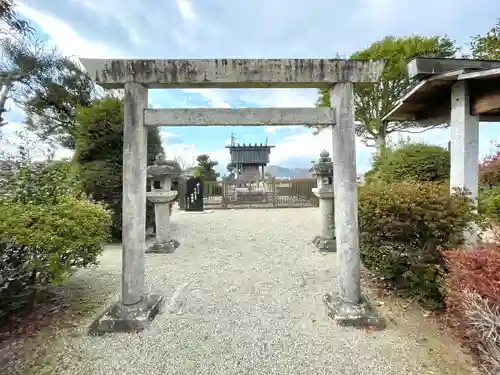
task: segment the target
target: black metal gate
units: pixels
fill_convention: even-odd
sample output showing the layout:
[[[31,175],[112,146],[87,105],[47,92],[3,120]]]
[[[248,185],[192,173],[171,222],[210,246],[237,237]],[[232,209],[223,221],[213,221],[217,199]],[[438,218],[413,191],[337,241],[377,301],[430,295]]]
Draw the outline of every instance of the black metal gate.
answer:
[[[185,206],[185,211],[203,211],[203,206],[204,202],[203,191],[204,190],[203,181],[201,178],[196,178],[192,177],[186,181]]]

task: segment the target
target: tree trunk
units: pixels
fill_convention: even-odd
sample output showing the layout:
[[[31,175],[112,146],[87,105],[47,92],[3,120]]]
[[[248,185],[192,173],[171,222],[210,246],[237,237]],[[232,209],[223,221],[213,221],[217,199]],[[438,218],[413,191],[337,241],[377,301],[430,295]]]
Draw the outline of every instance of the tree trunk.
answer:
[[[6,102],[8,98],[8,94],[10,90],[11,86],[11,82],[5,82],[2,86],[0,92],[0,127],[4,125],[4,119],[3,114],[7,111],[6,108]]]
[[[377,156],[381,156],[381,155],[386,148],[386,139],[385,134],[378,133],[375,137],[376,154]]]

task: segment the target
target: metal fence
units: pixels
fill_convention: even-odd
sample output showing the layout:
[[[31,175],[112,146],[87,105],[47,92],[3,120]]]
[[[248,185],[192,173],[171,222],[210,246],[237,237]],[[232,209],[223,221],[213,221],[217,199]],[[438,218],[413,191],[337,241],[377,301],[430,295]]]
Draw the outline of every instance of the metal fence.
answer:
[[[209,209],[224,208],[274,208],[297,207],[316,207],[319,203],[318,198],[313,194],[312,189],[317,187],[317,183],[316,179],[298,179],[288,180],[271,179],[252,183],[247,183],[240,181],[204,181],[203,195],[204,207]],[[179,192],[179,204],[181,209],[185,209],[185,205],[186,185],[185,181],[179,181],[177,188]]]

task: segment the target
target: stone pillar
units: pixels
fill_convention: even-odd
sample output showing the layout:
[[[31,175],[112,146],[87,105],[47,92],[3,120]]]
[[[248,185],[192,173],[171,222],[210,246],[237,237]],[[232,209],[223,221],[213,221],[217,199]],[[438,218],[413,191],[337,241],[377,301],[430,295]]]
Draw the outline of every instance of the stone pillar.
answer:
[[[453,193],[454,188],[466,189],[469,193],[476,206],[477,204],[478,187],[479,139],[479,117],[470,115],[470,107],[469,86],[467,81],[459,81],[452,86],[451,95],[451,113],[450,117],[451,159],[450,187]],[[474,227],[465,234],[467,247],[473,247],[477,242],[479,229]]]
[[[179,192],[171,190],[172,178],[180,175],[182,169],[178,165],[177,161],[167,161],[163,154],[159,154],[154,165],[148,168],[148,176],[151,180],[151,191],[147,193],[147,198],[154,204],[155,210],[155,222],[156,236],[155,241],[146,251],[146,253],[172,253],[175,249],[179,247],[180,243],[171,237],[170,228],[171,206],[173,201],[177,196]]]
[[[360,271],[361,261],[359,251],[358,204],[358,190],[356,174],[356,138],[354,122],[354,101],[353,84],[349,82],[336,84],[330,91],[330,106],[336,110],[336,123],[333,127],[333,180],[335,228],[335,238],[337,250],[338,293],[326,294],[325,302],[337,324],[382,329],[386,327],[385,321],[361,295],[361,285]]]
[[[163,301],[163,297],[158,295],[150,295],[146,293],[145,280],[146,185],[147,181],[147,129],[144,125],[144,111],[147,107],[147,88],[137,83],[126,83],[124,101],[123,156],[123,200],[122,237],[122,287],[120,300],[109,308],[92,323],[89,328],[89,333],[98,335],[109,332],[136,332],[144,329],[157,314]]]
[[[335,222],[337,249],[339,288],[339,294],[343,301],[353,304],[358,304],[360,300],[360,268],[359,237],[357,203],[357,195],[355,133],[353,83],[341,83],[335,85],[330,91],[331,107],[336,108],[337,119],[336,124],[333,128],[333,173],[335,213]]]
[[[330,91],[331,107],[336,109],[336,123],[333,127],[333,168],[335,235],[337,253],[338,293],[327,294],[324,298],[332,316],[340,325],[349,325],[357,327],[370,327],[378,329],[386,328],[385,320],[379,315],[373,309],[361,295],[360,288],[360,259],[357,205],[357,191],[355,137],[353,83],[348,82],[336,84]]]
[[[144,253],[146,245],[145,241],[146,223],[146,193],[145,189],[147,182],[147,130],[144,126],[144,118],[143,111],[147,108],[148,98],[148,89],[139,83],[129,83],[125,85],[124,108],[123,151],[123,182],[122,243],[123,248],[122,265],[122,286],[121,297],[124,305],[132,305],[138,303],[145,290],[145,260]]]
[[[335,234],[334,211],[333,202],[334,204],[333,179],[333,163],[327,151],[323,150],[320,154],[318,161],[314,166],[314,174],[317,178],[317,188],[311,190],[319,199],[319,220],[320,234],[313,239],[312,243],[321,251],[336,252]]]

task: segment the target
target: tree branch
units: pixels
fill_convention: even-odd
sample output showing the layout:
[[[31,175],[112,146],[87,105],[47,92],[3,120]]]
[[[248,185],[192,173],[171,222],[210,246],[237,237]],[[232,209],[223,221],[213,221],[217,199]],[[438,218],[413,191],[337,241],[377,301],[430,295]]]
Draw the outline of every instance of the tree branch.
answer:
[[[439,125],[435,125],[427,127],[424,128],[419,131],[411,131],[407,129],[405,130],[397,130],[402,133],[418,134],[434,129],[436,129],[445,128],[449,126],[446,124],[441,124]]]

